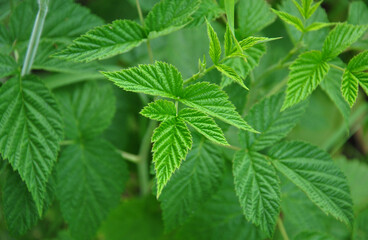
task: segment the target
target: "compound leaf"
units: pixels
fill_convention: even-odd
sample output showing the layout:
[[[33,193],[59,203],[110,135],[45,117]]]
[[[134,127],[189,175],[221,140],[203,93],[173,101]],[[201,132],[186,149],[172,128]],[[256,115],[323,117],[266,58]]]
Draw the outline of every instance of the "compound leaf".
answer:
[[[75,239],[91,239],[104,219],[112,208],[118,204],[123,188],[124,180],[127,176],[125,163],[121,157],[117,154],[113,146],[105,140],[97,138],[97,139],[86,140],[79,144],[71,145],[67,146],[61,153],[57,167],[57,184],[56,194],[60,202],[60,207],[62,214],[69,226],[69,230]]]
[[[274,9],[272,9],[273,12],[279,16],[281,20],[288,24],[292,25],[301,32],[304,32],[304,26],[302,22],[299,18],[292,15],[286,12],[280,11],[278,11]]]
[[[18,171],[22,179],[26,184],[35,202],[39,214],[42,214],[43,205],[46,193],[46,185],[57,157],[60,142],[63,136],[62,125],[62,121],[57,104],[49,91],[39,79],[33,76],[27,76],[23,78],[17,77],[8,80],[0,89],[0,151],[3,158],[8,160],[14,170]]]
[[[240,141],[245,148],[255,151],[261,150],[274,144],[278,141],[286,136],[293,128],[303,114],[308,103],[303,102],[296,105],[281,112],[280,111],[284,98],[284,94],[277,94],[265,99],[253,106],[247,115],[245,120],[261,133],[257,134],[250,132],[240,131],[239,135],[240,137]]]
[[[170,118],[172,119],[167,119],[161,123],[159,127],[155,129],[152,137],[153,147],[152,149],[153,153],[153,161],[155,165],[156,174],[157,182],[157,198],[159,197],[164,187],[170,179],[175,170],[179,168],[181,161],[185,159],[188,152],[192,145],[192,141],[190,132],[184,122],[184,121],[178,118]]]
[[[218,37],[216,33],[208,21],[207,22],[207,32],[210,43],[209,48],[209,54],[214,64],[217,64],[219,61],[221,57],[221,46]]]
[[[212,118],[203,113],[198,111],[194,109],[187,108],[183,108],[179,113],[179,117],[189,124],[196,130],[204,136],[210,140],[216,143],[224,145],[229,145],[227,142],[221,129]]]
[[[182,225],[194,213],[199,210],[201,203],[205,201],[219,188],[223,174],[224,166],[224,159],[221,155],[218,148],[202,138],[194,136],[194,141],[193,148],[189,152],[187,158],[179,169],[173,176],[164,189],[160,197],[163,214],[163,218],[166,230],[170,231],[179,225]]]
[[[351,226],[353,221],[352,202],[346,178],[341,171],[333,162],[330,156],[326,152],[306,143],[300,142],[283,142],[276,145],[269,151],[268,156],[273,159],[272,162],[276,169],[284,175],[305,193],[311,200],[315,204],[324,212],[331,215],[348,225]]]
[[[145,26],[149,34],[149,38],[153,38],[164,35],[177,30],[183,27],[192,21],[191,15],[199,8],[200,2],[199,0],[188,0],[184,1],[180,0],[162,0],[154,6],[147,16],[145,20]]]
[[[181,75],[175,67],[169,64],[162,62],[156,62],[155,64],[147,65],[141,65],[137,67],[134,67],[115,72],[102,72],[106,77],[120,87],[127,91],[138,92],[152,95],[177,99],[180,94],[181,94],[183,85],[183,80]]]
[[[323,59],[323,56],[320,51],[310,51],[302,54],[296,59],[290,67],[290,71],[286,96],[282,109],[283,110],[305,99],[316,89],[319,84],[324,78],[328,72],[330,68],[327,62]]]
[[[128,51],[142,43],[146,37],[145,30],[138,24],[129,20],[115,20],[113,23],[97,27],[89,31],[84,35],[74,40],[73,43],[64,50],[53,55],[57,57],[78,62],[87,62],[98,59],[105,59]]]
[[[176,108],[174,103],[170,101],[160,99],[148,104],[147,106],[143,108],[140,114],[148,118],[159,121],[163,121],[169,118],[172,118],[176,116]]]
[[[248,152],[248,150],[237,151],[234,157],[233,170],[236,193],[238,197],[245,216],[250,221],[260,228],[268,237],[272,237],[280,210],[280,184],[274,168],[263,155],[256,152]]]
[[[337,56],[342,52],[348,47],[360,38],[367,29],[368,25],[353,25],[345,23],[341,23],[336,25],[336,27],[332,30],[330,32],[325,40],[322,51],[323,59],[330,60]]]
[[[56,95],[63,114],[65,134],[65,138],[69,140],[74,140],[91,139],[101,134],[110,124],[115,112],[115,104],[116,100],[111,86],[106,84],[102,85],[99,84],[95,81],[89,81],[84,83],[81,83],[60,89],[56,90]]]
[[[219,86],[205,82],[202,82],[191,85],[184,89],[182,96],[180,99],[181,102],[202,112],[217,118],[225,122],[238,128],[243,130],[256,132],[252,127],[248,125],[235,109],[234,105],[228,100],[228,97],[225,92],[221,90]]]
[[[271,10],[270,6],[268,5],[267,1],[263,0],[243,0],[239,2],[238,7],[238,17],[237,15],[239,30],[242,36],[249,36],[260,31],[264,28],[269,25],[275,20],[276,16]]]

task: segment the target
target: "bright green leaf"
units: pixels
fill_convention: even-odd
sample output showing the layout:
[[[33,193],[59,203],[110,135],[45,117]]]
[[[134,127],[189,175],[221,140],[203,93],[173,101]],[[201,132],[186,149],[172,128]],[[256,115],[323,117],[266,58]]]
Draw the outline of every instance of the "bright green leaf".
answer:
[[[257,134],[250,132],[240,131],[239,134],[241,143],[243,147],[254,151],[258,151],[270,146],[271,146],[286,136],[295,126],[303,114],[307,105],[305,102],[300,103],[281,112],[280,111],[284,98],[284,94],[277,94],[265,99],[253,106],[247,115],[245,120],[261,133]]]
[[[280,11],[278,11],[274,9],[271,10],[278,15],[282,21],[283,21],[288,24],[292,25],[296,28],[301,32],[304,32],[304,26],[301,20],[298,18],[286,12]]]
[[[218,37],[216,33],[208,21],[207,22],[207,32],[210,43],[209,50],[209,54],[214,64],[217,64],[219,61],[221,57],[221,46]]]
[[[149,38],[155,38],[159,36],[165,35],[169,33],[177,30],[183,27],[192,21],[191,15],[199,8],[200,2],[199,0],[188,0],[184,1],[180,0],[162,0],[154,6],[147,16],[145,20],[144,24],[149,34]]]
[[[255,132],[255,130],[245,122],[243,118],[237,113],[233,104],[228,100],[228,96],[217,85],[204,82],[191,85],[184,89],[182,97],[180,101],[185,104],[202,112],[217,118],[227,123],[236,127],[247,131],[251,131]]]
[[[67,49],[55,54],[54,56],[64,59],[80,62],[87,62],[98,59],[104,59],[126,52],[139,45],[145,40],[146,34],[143,28],[138,24],[129,20],[115,20],[113,23],[97,27],[89,31],[84,35],[74,40],[72,45],[68,46]]]
[[[225,1],[224,2],[225,8],[227,19],[228,24],[232,33],[235,33],[234,28],[234,9],[235,1],[233,0],[227,0]]]
[[[240,45],[243,50],[244,51],[254,46],[254,45],[267,42],[279,39],[280,38],[276,38],[258,37],[251,36],[244,39],[239,42]]]
[[[336,25],[336,26],[328,35],[324,43],[322,53],[324,59],[329,60],[333,59],[341,53],[348,47],[360,38],[367,29],[368,25],[353,25],[345,23],[341,23]]]
[[[311,24],[305,28],[306,33],[307,32],[312,31],[316,31],[322,28],[328,27],[333,25],[336,23],[327,23],[319,22],[315,22]]]
[[[229,145],[227,142],[221,129],[212,118],[203,113],[198,111],[194,109],[187,108],[183,108],[179,113],[179,117],[189,124],[196,130],[204,136],[210,140],[216,143],[224,145]]]
[[[315,205],[322,209],[326,214],[330,214],[339,220],[350,226],[353,222],[352,202],[346,178],[341,171],[333,162],[330,156],[326,152],[308,144],[300,142],[284,142],[274,146],[268,153],[275,168],[288,178],[306,194]]]
[[[357,96],[358,96],[359,82],[358,78],[355,75],[355,74],[346,69],[344,73],[343,74],[341,87],[341,91],[345,99],[349,104],[351,108],[355,103]]]
[[[293,63],[290,67],[290,71],[286,96],[282,109],[283,110],[294,105],[299,102],[305,99],[316,89],[319,84],[324,78],[328,72],[331,67],[324,61],[323,56],[320,51],[310,51],[301,54]]]
[[[127,91],[138,92],[158,96],[166,97],[176,99],[180,96],[181,92],[182,92],[183,80],[181,75],[175,67],[169,64],[162,62],[156,62],[155,64],[147,65],[141,65],[137,67],[134,67],[115,72],[102,72],[106,77],[120,87]]]
[[[144,107],[140,113],[142,115],[148,118],[159,121],[163,121],[167,119],[172,118],[176,116],[176,108],[174,103],[170,101],[164,100],[157,100],[155,101],[150,103],[145,107]]]
[[[243,150],[236,153],[234,157],[233,170],[236,193],[239,199],[240,204],[247,219],[260,228],[268,237],[272,237],[275,229],[276,223],[280,210],[280,184],[274,168],[268,161],[266,157],[256,152],[248,152],[248,150]]]
[[[204,139],[199,137],[195,137],[193,147],[191,151],[189,151],[187,158],[179,169],[173,176],[164,189],[160,197],[164,223],[167,231],[170,231],[187,221],[195,212],[200,211],[201,203],[207,200],[220,186],[223,174],[224,166],[224,159],[220,154],[219,149],[215,146],[211,144]]]
[[[163,189],[173,174],[181,165],[181,161],[185,159],[188,152],[192,145],[192,141],[190,132],[185,124],[183,120],[176,118],[171,118],[173,119],[168,119],[162,122],[159,127],[155,129],[152,138],[153,146],[152,150],[153,154],[153,161],[155,165],[156,176],[157,182],[157,197],[158,199]]]
[[[233,34],[232,34],[230,29],[228,25],[226,25],[226,29],[224,37],[224,44],[225,52],[225,56],[229,56],[233,51]]]
[[[353,57],[349,62],[347,68],[352,72],[360,72],[367,71],[368,69],[368,50],[366,50]]]
[[[57,167],[57,184],[56,194],[60,203],[60,208],[63,216],[67,223],[72,236],[76,239],[91,239],[94,235],[102,221],[106,218],[110,210],[118,204],[123,188],[124,180],[127,176],[125,162],[115,151],[114,147],[109,143],[102,139],[93,139],[84,141],[77,145],[68,145],[61,153]]]
[[[50,92],[38,78],[31,76],[27,76],[22,79],[20,77],[16,77],[9,80],[0,88],[0,151],[4,159],[7,159],[13,168],[18,171],[22,179],[26,184],[35,202],[39,214],[42,214],[43,205],[46,194],[46,185],[56,160],[59,149],[59,144],[63,136],[62,125],[62,120],[56,103]]]
[[[244,88],[244,89],[249,90],[245,85],[242,78],[238,75],[234,69],[229,66],[228,66],[224,64],[218,64],[217,66],[216,64],[216,69],[229,78],[233,81],[237,83]]]

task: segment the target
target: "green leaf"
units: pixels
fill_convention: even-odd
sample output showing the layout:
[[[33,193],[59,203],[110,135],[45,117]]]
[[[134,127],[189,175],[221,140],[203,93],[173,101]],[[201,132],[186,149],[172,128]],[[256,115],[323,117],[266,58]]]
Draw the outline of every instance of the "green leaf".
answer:
[[[180,168],[173,176],[164,189],[160,198],[163,215],[163,219],[166,231],[170,231],[186,222],[194,213],[200,211],[201,203],[207,200],[220,186],[223,174],[224,166],[224,159],[220,154],[219,149],[215,146],[211,144],[204,139],[199,137],[195,137],[193,147]]]
[[[211,21],[217,18],[223,14],[224,14],[224,10],[220,7],[217,1],[209,0],[202,0],[199,8],[192,16],[193,20],[187,26],[191,27],[195,27],[200,25],[204,23],[206,19],[209,21]]]
[[[22,179],[26,184],[34,200],[39,214],[41,215],[46,194],[46,185],[57,157],[59,149],[59,144],[63,136],[62,125],[62,120],[56,103],[50,92],[38,78],[31,76],[27,76],[24,78],[16,77],[9,80],[0,88],[0,151],[3,158],[8,160],[14,170],[18,171]]]
[[[164,100],[157,100],[155,101],[150,103],[145,107],[144,107],[140,113],[142,115],[148,118],[159,121],[164,121],[164,120],[172,118],[176,116],[176,108],[174,103],[170,101]]]
[[[199,8],[200,1],[196,0],[189,0],[185,1],[179,0],[162,0],[156,4],[146,17],[144,24],[147,29],[147,32],[149,32],[149,38],[155,38],[159,36],[165,35],[172,32],[177,30],[183,27],[192,21],[191,15]]]
[[[95,15],[91,14],[89,9],[80,5],[71,0],[54,0],[49,2],[49,9],[42,32],[41,39],[57,40],[64,41],[77,37],[94,27],[103,24],[103,20]],[[31,34],[34,20],[36,17],[38,9],[37,1],[22,1],[15,9],[12,13],[8,27],[9,31],[9,41],[11,45],[16,40],[14,48],[23,46],[27,43]]]
[[[360,25],[368,24],[368,14],[367,16],[368,10],[368,6],[362,1],[352,1],[349,6],[349,10],[347,22],[351,24]]]
[[[359,82],[358,78],[355,75],[355,74],[346,69],[343,74],[341,87],[341,91],[345,99],[349,104],[351,108],[355,103],[357,96],[358,96]]]
[[[280,184],[274,168],[268,161],[266,157],[256,152],[248,152],[248,150],[237,151],[234,157],[233,166],[233,170],[236,193],[239,199],[240,204],[247,219],[260,228],[268,237],[272,238],[276,224],[276,221],[280,212]]]
[[[56,90],[56,95],[63,114],[65,129],[65,138],[68,140],[74,140],[81,141],[84,139],[91,139],[101,134],[110,124],[115,112],[115,104],[116,100],[111,86],[106,84],[103,85],[99,84],[95,81],[90,81],[73,85]]]
[[[110,210],[118,204],[123,188],[124,179],[128,176],[124,160],[116,153],[114,147],[105,140],[97,138],[97,139],[86,140],[79,144],[67,146],[61,153],[57,167],[57,184],[56,194],[60,202],[60,208],[63,216],[68,224],[70,232],[75,239],[91,239],[94,235],[102,221],[105,219]]]
[[[210,43],[209,50],[209,54],[214,64],[217,64],[219,61],[221,57],[221,46],[218,37],[216,33],[208,21],[207,22],[207,32]]]
[[[115,20],[113,23],[97,27],[89,31],[84,35],[74,40],[72,45],[68,46],[67,49],[55,54],[54,56],[64,59],[80,62],[89,62],[98,59],[100,60],[124,53],[141,44],[145,39],[147,37],[144,29],[138,24],[129,20]]]
[[[333,68],[331,68],[325,78],[320,84],[321,87],[327,94],[334,103],[344,118],[345,122],[347,122],[349,118],[350,114],[350,109],[349,105],[345,100],[342,94],[341,89],[341,81],[342,75],[340,70]],[[339,61],[335,64],[339,66],[344,67],[344,66],[341,60],[337,60]]]
[[[325,233],[316,231],[302,231],[293,238],[293,239],[298,240],[335,240],[335,238]]]
[[[238,128],[243,130],[256,132],[252,127],[248,125],[240,115],[236,111],[234,106],[228,99],[228,97],[225,92],[222,91],[219,86],[205,82],[202,82],[191,85],[184,89],[182,97],[180,101],[185,104],[202,112],[217,118],[225,122]]]
[[[0,78],[6,77],[16,73],[18,65],[16,61],[11,57],[7,55],[1,54],[0,55]]]
[[[17,172],[15,172],[9,167],[7,170],[5,182],[3,186],[3,213],[7,226],[12,235],[19,236],[25,234],[28,230],[36,224],[40,217],[36,206],[31,194],[28,190],[27,186],[22,180]],[[50,180],[47,185],[46,193],[43,206],[44,206],[43,210],[44,214],[53,200],[53,192],[54,190]]]
[[[58,58],[52,57],[52,55],[58,52],[63,49],[68,45],[62,42],[58,42],[47,40],[41,40],[38,47],[37,53],[32,66],[32,69],[43,70],[54,72],[75,73],[97,72],[98,69],[103,69],[104,67],[94,62],[89,63],[73,62]],[[20,57],[19,62],[24,62],[23,57]]]
[[[320,1],[315,4],[313,4],[313,0],[302,0],[302,6],[295,0],[293,0],[293,1],[295,5],[298,9],[300,13],[303,17],[305,19],[309,19],[317,9],[319,6],[323,1]]]
[[[352,72],[360,72],[367,71],[368,69],[368,50],[366,50],[353,57],[349,62],[347,68]]]
[[[177,100],[180,95],[182,91],[183,84],[183,80],[181,75],[175,67],[169,64],[162,62],[156,62],[155,64],[147,65],[141,65],[137,67],[134,67],[115,72],[102,72],[109,80],[113,82],[118,86],[122,88],[127,91],[138,92],[158,96],[172,98]]]
[[[280,110],[284,99],[284,94],[277,94],[263,100],[252,107],[245,119],[250,124],[256,129],[262,133],[258,134],[250,132],[240,131],[239,133],[240,141],[243,147],[254,151],[258,151],[270,146],[271,146],[286,136],[295,126],[305,111],[307,104],[306,102],[300,103],[293,107],[281,112]]]
[[[168,119],[162,122],[159,127],[155,129],[152,138],[153,146],[152,150],[153,154],[153,161],[155,164],[156,175],[157,181],[157,197],[158,199],[163,189],[177,168],[178,169],[180,167],[181,161],[185,159],[188,152],[192,145],[192,141],[190,132],[185,124],[183,120],[176,118],[171,118],[173,119]]]
[[[227,239],[231,236],[231,240],[256,240],[265,239],[265,236],[252,224],[247,221],[243,213],[234,189],[233,177],[230,170],[226,166],[225,176],[224,174],[222,183],[219,189],[213,196],[203,203],[200,209],[191,219],[190,223],[186,225],[179,233],[182,236],[181,240],[187,239],[200,240],[206,239],[210,240]]]
[[[221,129],[212,118],[203,113],[198,111],[194,109],[187,108],[183,108],[179,113],[179,117],[189,124],[196,130],[204,136],[215,143],[221,144],[224,145],[229,145],[227,142]]]
[[[267,42],[279,39],[280,38],[276,38],[258,37],[251,36],[244,39],[239,42],[240,45],[243,50],[244,51],[254,46],[254,45]]]
[[[240,0],[240,1],[237,7],[238,11],[237,20],[238,20],[239,32],[242,37],[246,37],[261,31],[264,28],[272,23],[276,18],[275,14],[271,11],[270,7],[267,2],[268,1],[262,0]]]
[[[249,90],[245,85],[242,78],[236,73],[234,69],[229,66],[228,66],[224,64],[218,64],[217,66],[216,64],[216,69],[229,78],[233,81],[237,83],[244,88],[244,89]]]
[[[226,0],[228,1],[224,1],[225,8],[227,19],[228,24],[232,33],[235,33],[234,28],[234,7],[235,3],[234,0]]]
[[[229,56],[233,51],[233,36],[228,25],[226,25],[226,31],[224,37],[224,44],[225,52],[225,56]]]
[[[301,20],[298,18],[286,12],[280,11],[278,11],[274,9],[272,9],[273,12],[278,15],[280,19],[286,23],[291,25],[293,26],[301,32],[304,32],[304,26]]]
[[[353,25],[345,23],[341,23],[336,25],[336,26],[328,35],[324,43],[322,51],[323,58],[327,61],[333,59],[341,53],[348,47],[359,39],[367,29],[368,25]]]
[[[352,202],[347,182],[345,177],[338,167],[334,164],[330,156],[326,152],[308,144],[300,142],[284,142],[274,146],[268,153],[275,168],[288,178],[306,194],[315,205],[322,209],[326,214],[330,214],[339,220],[351,227],[353,221]]]
[[[301,54],[292,64],[290,67],[290,70],[288,84],[286,97],[283,106],[281,110],[284,110],[307,98],[317,87],[324,78],[328,72],[330,68],[327,62],[323,59],[323,56],[320,51],[310,51]]]
[[[319,22],[315,22],[311,24],[305,28],[306,33],[307,32],[312,31],[316,31],[322,28],[328,27],[336,24],[334,23],[329,23]]]

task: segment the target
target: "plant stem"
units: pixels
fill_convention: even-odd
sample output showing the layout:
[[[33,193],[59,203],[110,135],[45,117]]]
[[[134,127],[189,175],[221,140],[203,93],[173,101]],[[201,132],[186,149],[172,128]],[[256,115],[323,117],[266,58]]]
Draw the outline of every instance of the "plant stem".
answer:
[[[138,168],[138,174],[140,189],[141,195],[144,196],[148,195],[150,190],[149,189],[149,181],[148,160],[149,152],[151,145],[151,137],[153,132],[156,127],[157,123],[154,121],[150,120],[149,125],[142,139],[138,157],[139,157]]]
[[[280,216],[278,219],[278,220],[277,224],[280,232],[284,240],[289,240],[289,238],[286,231],[282,220]]]
[[[215,65],[212,65],[212,66],[208,68],[204,71],[203,72],[199,72],[195,74],[191,77],[185,80],[184,79],[184,84],[188,84],[196,80],[201,77],[202,77],[210,71],[214,69],[215,67]]]
[[[140,5],[139,0],[136,0],[136,3],[137,9],[141,23],[143,27],[145,26],[144,19]],[[150,63],[153,63],[153,53],[151,48],[149,39],[148,38],[146,42],[147,46],[148,52]]]
[[[120,154],[123,158],[134,163],[138,163],[140,160],[139,156],[134,154],[130,153],[117,149],[116,148],[116,152]]]
[[[29,74],[31,70],[32,65],[34,61],[39,43],[39,42],[43,28],[48,9],[48,0],[38,0],[39,9],[36,17],[31,35],[28,45],[28,46],[21,73],[21,77],[22,76]]]
[[[334,64],[330,63],[329,62],[330,67],[337,69],[343,72],[345,72],[345,69],[338,66]]]

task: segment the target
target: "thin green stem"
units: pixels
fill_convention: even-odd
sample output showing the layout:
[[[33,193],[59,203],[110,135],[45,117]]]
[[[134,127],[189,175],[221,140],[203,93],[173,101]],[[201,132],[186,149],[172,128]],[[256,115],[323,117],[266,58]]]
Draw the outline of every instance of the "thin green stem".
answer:
[[[289,240],[289,238],[285,228],[282,220],[281,217],[279,217],[277,223],[279,230],[284,240]]]
[[[137,9],[141,23],[143,27],[145,26],[143,14],[140,6],[139,0],[136,0],[136,3]],[[146,42],[147,46],[148,52],[150,63],[153,63],[153,53],[151,48],[149,39],[148,38]]]
[[[213,65],[210,67],[205,69],[204,71],[200,72],[199,72],[195,74],[191,77],[187,79],[184,80],[184,84],[188,84],[202,77],[212,70],[217,66]]]
[[[334,64],[330,63],[329,62],[330,67],[337,69],[343,72],[345,72],[345,69],[338,66]]]
[[[140,160],[139,156],[134,154],[130,153],[117,149],[116,148],[116,152],[120,154],[123,158],[134,163],[138,163]]]
[[[60,146],[62,146],[71,145],[77,143],[73,140],[64,140],[60,142]]]
[[[21,72],[21,76],[23,76],[29,74],[31,70],[38,47],[45,20],[47,14],[48,8],[48,0],[38,0],[39,9],[34,23],[33,28],[29,42],[23,65],[22,71]]]
[[[142,139],[138,157],[139,157],[138,168],[138,175],[141,195],[145,196],[148,195],[150,191],[149,186],[149,181],[148,162],[148,158],[150,150],[151,144],[151,137],[153,132],[157,125],[157,122],[150,120],[148,127]]]

